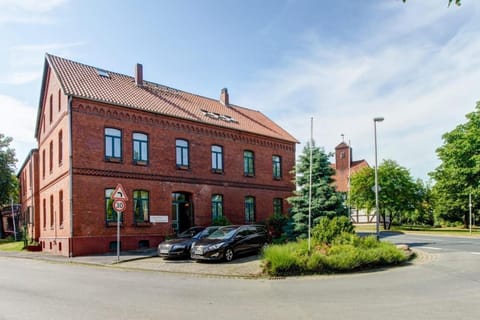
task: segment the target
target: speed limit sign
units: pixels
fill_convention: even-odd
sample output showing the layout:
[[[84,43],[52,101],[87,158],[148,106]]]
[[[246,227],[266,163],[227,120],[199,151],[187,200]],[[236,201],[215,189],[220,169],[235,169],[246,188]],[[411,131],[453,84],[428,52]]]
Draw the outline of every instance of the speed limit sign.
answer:
[[[114,200],[112,205],[114,210],[118,212],[123,212],[126,208],[126,202],[123,200],[117,199],[115,200]]]

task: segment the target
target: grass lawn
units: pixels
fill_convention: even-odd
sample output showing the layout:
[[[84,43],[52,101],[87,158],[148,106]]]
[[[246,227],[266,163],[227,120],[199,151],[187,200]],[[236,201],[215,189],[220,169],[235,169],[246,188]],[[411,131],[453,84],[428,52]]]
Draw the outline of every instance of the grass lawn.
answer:
[[[437,228],[425,226],[392,226],[390,230],[383,230],[383,226],[381,224],[380,228],[380,232],[385,231],[401,232],[412,233],[420,233],[436,235],[441,235],[464,236],[470,236],[470,230],[462,227],[445,227]],[[366,225],[355,225],[355,232],[375,232],[376,224],[370,224]],[[480,227],[476,226],[472,228],[471,236],[480,236]]]
[[[14,241],[0,240],[0,251],[22,251],[24,246],[24,242],[22,241]]]

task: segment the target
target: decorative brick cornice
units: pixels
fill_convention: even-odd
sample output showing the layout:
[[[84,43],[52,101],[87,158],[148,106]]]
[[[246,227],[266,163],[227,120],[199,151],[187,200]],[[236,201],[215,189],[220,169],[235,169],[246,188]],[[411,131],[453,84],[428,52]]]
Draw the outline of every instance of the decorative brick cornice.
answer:
[[[267,190],[287,192],[293,192],[292,187],[286,186],[279,186],[264,184],[246,183],[234,181],[230,181],[210,179],[203,179],[188,177],[166,176],[167,175],[137,173],[129,172],[82,168],[73,168],[73,175],[93,176],[100,177],[109,177],[123,179],[131,179],[155,181],[161,182],[178,183],[197,185],[204,185],[225,186],[238,188]]]
[[[258,145],[278,150],[283,150],[291,152],[295,152],[295,144],[261,137],[248,132],[239,132],[226,128],[198,124],[193,121],[156,114],[130,109],[127,107],[123,107],[108,105],[97,102],[95,104],[87,102],[75,103],[72,107],[72,112],[77,112],[103,118],[116,119],[121,121],[137,123],[154,127],[184,132],[188,134],[202,135],[219,139],[234,141],[240,141],[245,144]]]

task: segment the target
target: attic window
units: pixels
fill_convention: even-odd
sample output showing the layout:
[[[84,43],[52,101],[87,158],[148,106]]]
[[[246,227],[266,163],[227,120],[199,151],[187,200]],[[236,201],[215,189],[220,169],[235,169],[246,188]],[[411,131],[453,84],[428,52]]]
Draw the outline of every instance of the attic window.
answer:
[[[210,112],[206,110],[201,110],[204,114],[204,116],[217,120],[226,121],[224,122],[233,123],[238,123],[238,121],[231,117],[231,116],[219,114],[219,113]]]
[[[110,76],[107,71],[100,69],[96,69],[97,74],[102,77],[110,78]]]

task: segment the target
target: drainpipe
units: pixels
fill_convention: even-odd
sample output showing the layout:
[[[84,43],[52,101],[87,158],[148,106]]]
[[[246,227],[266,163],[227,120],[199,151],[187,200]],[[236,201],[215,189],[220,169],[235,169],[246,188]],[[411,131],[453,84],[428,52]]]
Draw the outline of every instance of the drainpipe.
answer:
[[[70,223],[69,247],[69,257],[73,257],[73,197],[73,166],[72,139],[73,141],[72,134],[72,96],[69,96],[68,99],[67,111],[68,123],[68,128],[67,130],[69,134],[68,149],[69,155],[68,160],[69,158],[69,201]]]

